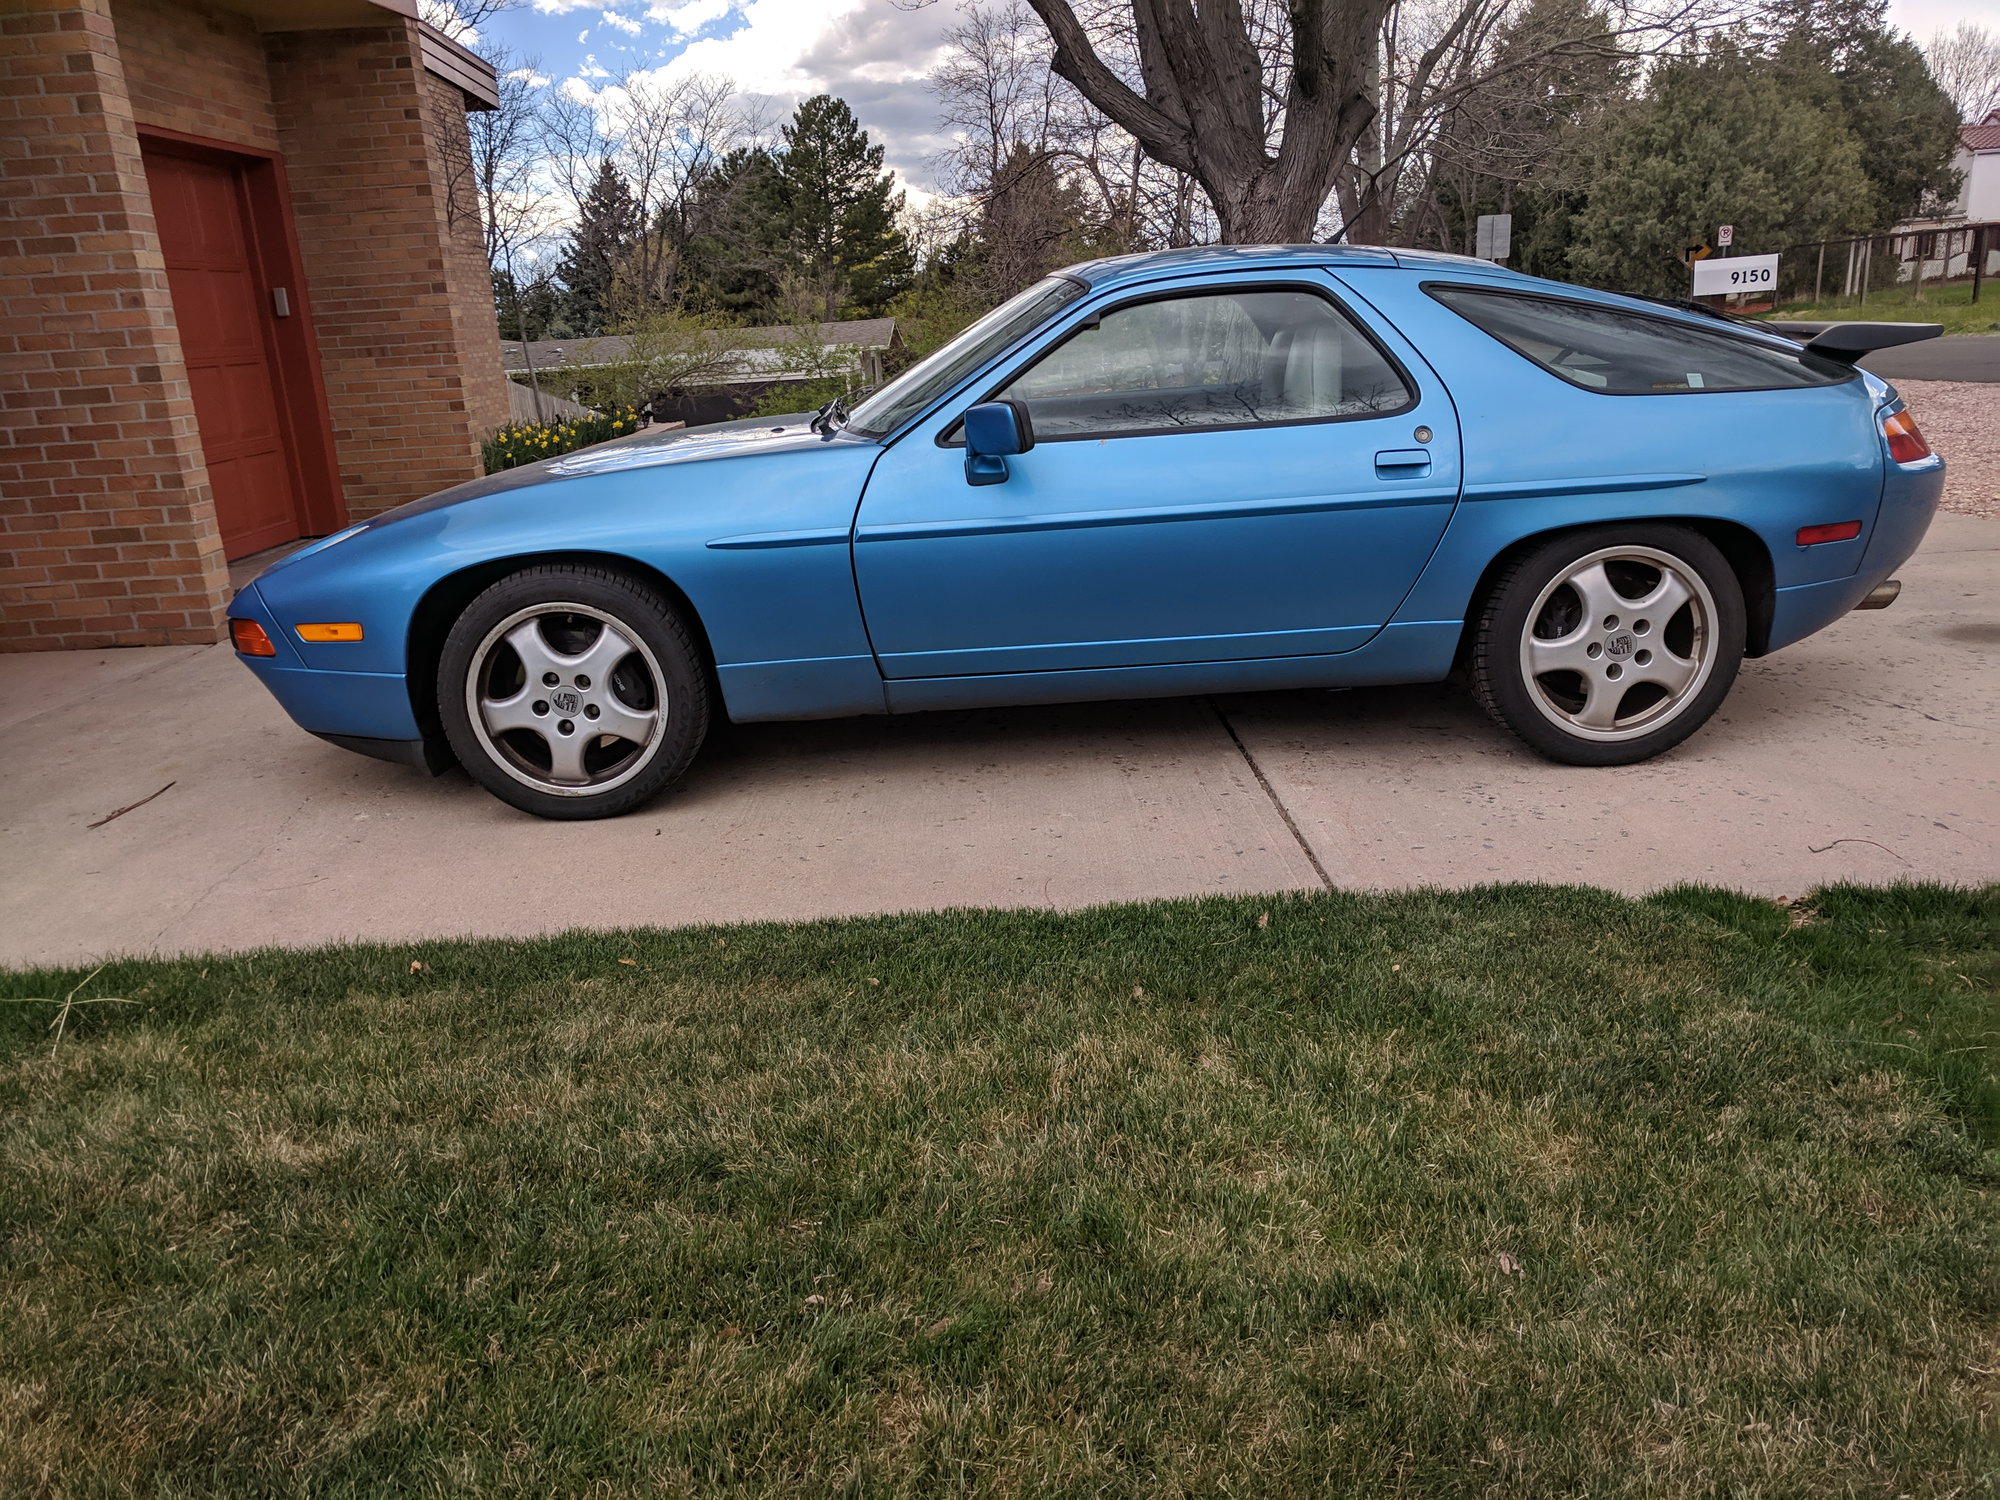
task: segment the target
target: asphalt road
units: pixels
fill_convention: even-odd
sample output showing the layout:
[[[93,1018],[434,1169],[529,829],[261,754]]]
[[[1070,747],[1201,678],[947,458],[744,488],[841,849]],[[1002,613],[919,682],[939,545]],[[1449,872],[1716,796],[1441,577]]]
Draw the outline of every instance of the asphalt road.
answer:
[[[2000,382],[2000,334],[1948,336],[1875,353],[1862,358],[1863,367],[1892,381],[1898,378],[1949,381]],[[1992,289],[1996,319],[2000,319],[2000,281]],[[1996,396],[1995,422],[2000,424],[2000,396]]]
[[[1903,598],[1747,667],[1718,718],[1680,750],[1641,766],[1599,772],[1544,763],[1493,728],[1460,691],[1440,685],[724,727],[677,790],[640,814],[597,824],[542,823],[503,806],[456,772],[434,779],[337,750],[297,730],[225,647],[0,655],[0,965],[360,939],[533,934],[569,928],[799,918],[963,905],[1074,906],[1145,897],[1340,887],[1462,886],[1502,881],[1588,882],[1636,893],[1691,880],[1786,896],[1832,880],[2000,879],[2000,604],[2000,523],[1946,515],[1905,570]]]

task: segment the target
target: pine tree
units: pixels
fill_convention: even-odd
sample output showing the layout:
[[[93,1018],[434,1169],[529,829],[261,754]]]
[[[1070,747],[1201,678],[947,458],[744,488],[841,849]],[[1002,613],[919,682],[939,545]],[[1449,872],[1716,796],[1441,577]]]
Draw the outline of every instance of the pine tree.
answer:
[[[894,222],[904,199],[883,167],[884,149],[871,143],[844,101],[822,94],[804,101],[783,131],[784,147],[775,154],[769,195],[775,219],[783,226],[782,239],[811,295],[826,319],[836,318],[846,303],[871,313],[879,312],[908,281],[913,268],[913,253]]]
[[[731,152],[698,185],[688,219],[700,226],[683,244],[683,302],[697,310],[753,323],[776,318],[784,266],[786,227],[774,183],[776,168],[771,153],[761,148],[744,148]]]
[[[1862,166],[1875,190],[1868,229],[1881,230],[1924,211],[1927,202],[1948,201],[1957,193],[1958,174],[1951,163],[1958,144],[1958,111],[1953,101],[1932,75],[1918,44],[1887,24],[1887,0],[1798,0],[1774,57],[1778,71],[1792,89],[1812,101],[1860,141]]]
[[[1721,47],[1707,58],[1664,61],[1653,73],[1648,97],[1619,111],[1607,132],[1585,206],[1574,220],[1578,238],[1568,255],[1571,272],[1588,282],[1642,294],[1687,295],[1688,275],[1675,252],[1724,223],[1734,224],[1739,251],[1756,254],[1864,229],[1874,196],[1857,138],[1780,77],[1766,59]]]
[[[621,263],[642,229],[640,209],[630,189],[608,158],[580,206],[578,220],[557,272],[565,287],[564,308],[566,320],[579,337],[603,334],[615,317],[612,294]]]

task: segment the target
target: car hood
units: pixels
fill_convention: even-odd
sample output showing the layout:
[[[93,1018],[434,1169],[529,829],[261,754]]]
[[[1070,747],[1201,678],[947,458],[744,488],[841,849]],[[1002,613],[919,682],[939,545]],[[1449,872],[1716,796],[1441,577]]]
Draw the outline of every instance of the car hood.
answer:
[[[796,451],[823,451],[830,446],[873,442],[837,433],[825,437],[811,428],[812,413],[759,417],[688,428],[649,429],[635,435],[481,477],[382,513],[363,525],[372,528],[506,491],[629,471]]]

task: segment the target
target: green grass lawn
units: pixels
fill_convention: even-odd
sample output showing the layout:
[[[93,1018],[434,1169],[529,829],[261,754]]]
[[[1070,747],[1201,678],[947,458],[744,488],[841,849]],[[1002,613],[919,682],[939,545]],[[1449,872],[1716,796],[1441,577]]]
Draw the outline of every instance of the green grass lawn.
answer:
[[[2000,332],[2000,277],[1988,277],[1978,302],[1972,302],[1970,283],[1928,287],[1919,301],[1909,286],[1869,294],[1865,302],[1849,297],[1830,297],[1817,304],[1805,302],[1784,305],[1766,317],[1779,321],[1827,321],[1848,320],[1937,322],[1943,324],[1945,335]]]
[[[1999,891],[1828,889],[1798,908],[1694,889],[1636,902],[1589,890],[1518,887],[1465,893],[1210,900],[1058,914],[988,913],[112,964],[82,985],[61,1029],[49,1003],[0,1004],[0,1495],[55,1495],[1766,1496],[1991,1496],[2000,1377]],[[82,972],[0,975],[5,995],[61,998]]]

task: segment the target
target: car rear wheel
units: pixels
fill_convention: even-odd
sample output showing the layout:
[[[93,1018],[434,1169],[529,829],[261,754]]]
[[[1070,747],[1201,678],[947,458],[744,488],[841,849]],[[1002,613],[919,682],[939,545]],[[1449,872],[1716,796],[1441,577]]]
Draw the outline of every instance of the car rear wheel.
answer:
[[[648,585],[607,568],[567,566],[530,568],[495,583],[475,598],[454,624],[446,640],[439,671],[439,711],[451,745],[470,774],[503,801],[544,818],[575,820],[615,816],[651,799],[685,771],[706,736],[708,684],[689,631],[672,604]]]
[[[1563,763],[1604,766],[1642,761],[1683,741],[1708,720],[1727,694],[1743,657],[1746,615],[1740,585],[1727,560],[1709,540],[1683,527],[1637,524],[1576,531],[1532,548],[1506,568],[1488,595],[1475,629],[1471,675],[1475,696],[1495,719],[1543,755]]]

